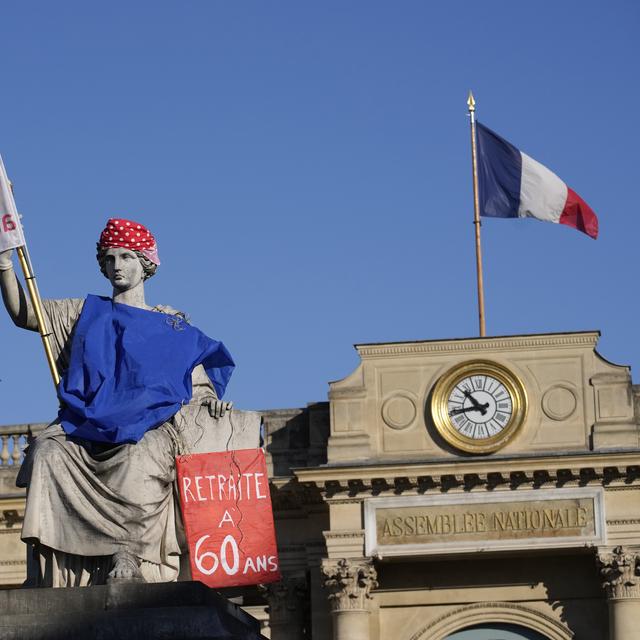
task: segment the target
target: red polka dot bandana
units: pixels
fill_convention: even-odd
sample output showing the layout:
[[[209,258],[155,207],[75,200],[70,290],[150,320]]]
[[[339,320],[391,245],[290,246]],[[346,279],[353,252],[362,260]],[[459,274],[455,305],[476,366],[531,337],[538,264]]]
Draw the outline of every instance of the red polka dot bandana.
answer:
[[[105,229],[102,231],[98,245],[99,249],[104,249],[120,247],[139,251],[153,263],[159,266],[160,262],[158,255],[155,238],[145,226],[133,221],[120,218],[113,218],[108,220]]]

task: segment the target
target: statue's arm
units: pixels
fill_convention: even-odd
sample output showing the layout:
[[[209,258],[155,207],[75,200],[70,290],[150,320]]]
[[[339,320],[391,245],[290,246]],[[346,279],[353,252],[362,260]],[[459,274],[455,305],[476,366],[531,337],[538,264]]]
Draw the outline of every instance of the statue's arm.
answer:
[[[38,331],[36,317],[31,304],[26,295],[13,269],[11,258],[12,251],[0,252],[0,289],[5,307],[9,315],[16,326],[33,331]]]

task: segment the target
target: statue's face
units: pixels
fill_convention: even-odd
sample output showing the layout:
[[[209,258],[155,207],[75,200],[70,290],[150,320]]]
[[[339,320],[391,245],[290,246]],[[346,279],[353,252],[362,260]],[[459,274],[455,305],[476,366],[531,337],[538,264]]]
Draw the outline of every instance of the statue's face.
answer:
[[[111,248],[106,251],[104,261],[104,267],[108,278],[114,289],[120,291],[126,291],[133,288],[144,281],[144,271],[141,263],[136,254],[131,250],[124,248]]]

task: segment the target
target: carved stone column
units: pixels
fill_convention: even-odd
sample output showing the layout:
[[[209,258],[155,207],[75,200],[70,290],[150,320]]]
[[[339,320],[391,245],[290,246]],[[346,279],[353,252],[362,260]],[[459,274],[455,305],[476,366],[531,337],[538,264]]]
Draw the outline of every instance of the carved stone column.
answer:
[[[638,562],[640,558],[640,549],[619,546],[612,549],[599,549],[597,560],[603,581],[602,583],[607,595],[609,608],[609,623],[610,635],[609,640],[640,640],[640,578],[638,574]]]
[[[304,577],[285,577],[281,581],[258,586],[268,603],[270,635],[271,640],[297,640],[304,637],[304,627],[308,588]]]
[[[334,640],[369,640],[370,634],[369,627],[371,591],[378,586],[376,571],[370,558],[327,560],[323,561],[322,571],[325,579],[324,584],[329,593],[328,597],[332,613],[334,625]]]

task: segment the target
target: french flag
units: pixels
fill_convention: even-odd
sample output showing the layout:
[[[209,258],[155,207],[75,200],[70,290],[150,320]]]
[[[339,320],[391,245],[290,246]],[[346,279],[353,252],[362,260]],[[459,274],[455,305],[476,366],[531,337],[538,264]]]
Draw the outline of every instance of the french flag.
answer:
[[[478,173],[480,210],[482,216],[506,218],[516,218],[531,217],[541,220],[567,225],[585,233],[594,239],[598,237],[598,219],[587,203],[557,176],[543,165],[519,150],[507,141],[488,128],[477,122]]]

